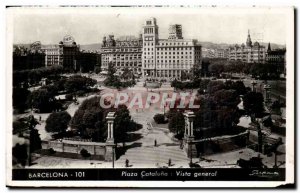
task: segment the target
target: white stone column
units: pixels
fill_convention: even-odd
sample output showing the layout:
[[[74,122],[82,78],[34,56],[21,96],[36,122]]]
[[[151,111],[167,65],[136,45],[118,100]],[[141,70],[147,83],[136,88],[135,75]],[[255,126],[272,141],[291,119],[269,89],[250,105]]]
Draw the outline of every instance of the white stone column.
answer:
[[[190,121],[188,120],[187,119],[188,123],[188,135],[189,137],[191,133],[190,130]]]
[[[110,124],[110,120],[108,123],[108,135],[107,139],[110,139],[111,138],[111,134],[110,131],[111,133]]]
[[[191,136],[193,136],[193,121],[190,122],[191,132]]]
[[[114,138],[114,131],[113,122],[111,122],[111,128],[110,126],[111,132],[110,131],[111,134],[111,138]]]

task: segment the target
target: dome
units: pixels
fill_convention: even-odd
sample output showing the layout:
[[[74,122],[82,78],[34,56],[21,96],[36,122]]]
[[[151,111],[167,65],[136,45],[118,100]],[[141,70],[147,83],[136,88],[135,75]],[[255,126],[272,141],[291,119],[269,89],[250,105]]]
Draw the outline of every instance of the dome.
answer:
[[[241,47],[245,47],[245,44],[243,43],[242,42]]]
[[[75,40],[74,42],[72,42],[73,45],[77,45],[76,44]]]
[[[60,40],[59,44],[63,44],[62,40],[61,42]]]
[[[254,46],[259,47],[259,43],[256,41],[254,44]]]

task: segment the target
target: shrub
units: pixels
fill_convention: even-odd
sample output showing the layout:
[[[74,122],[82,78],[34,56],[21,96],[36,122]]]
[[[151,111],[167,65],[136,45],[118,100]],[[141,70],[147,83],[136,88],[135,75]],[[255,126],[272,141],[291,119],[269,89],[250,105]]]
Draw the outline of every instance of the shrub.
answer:
[[[162,114],[156,114],[153,118],[154,120],[157,124],[161,124],[165,123],[165,116]]]
[[[75,93],[79,96],[84,96],[85,95],[85,91],[81,90],[80,90]]]
[[[83,148],[80,152],[81,156],[85,158],[92,156],[91,155],[87,150]]]
[[[48,154],[51,155],[55,154],[56,152],[53,148],[49,148],[48,150]]]
[[[66,98],[67,101],[69,101],[73,100],[73,94],[66,94],[65,98]]]
[[[98,74],[101,72],[101,68],[99,67],[95,67],[94,71],[97,75]]]

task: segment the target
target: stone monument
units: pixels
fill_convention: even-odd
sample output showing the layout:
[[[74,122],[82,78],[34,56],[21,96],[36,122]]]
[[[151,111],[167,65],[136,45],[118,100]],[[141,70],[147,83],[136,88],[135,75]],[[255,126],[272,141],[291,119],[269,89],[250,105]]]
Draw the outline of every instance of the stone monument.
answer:
[[[115,116],[115,112],[109,112],[106,118],[108,126],[108,134],[106,142],[106,147],[105,160],[108,161],[114,161],[116,159],[115,152],[114,132],[114,127],[113,127]]]

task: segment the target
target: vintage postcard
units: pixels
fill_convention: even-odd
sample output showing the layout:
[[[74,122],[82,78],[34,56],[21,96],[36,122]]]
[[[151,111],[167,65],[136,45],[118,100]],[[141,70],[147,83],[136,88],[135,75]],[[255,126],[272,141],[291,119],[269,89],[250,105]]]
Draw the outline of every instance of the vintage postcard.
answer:
[[[6,65],[8,81],[6,92],[6,137],[7,141],[6,162],[7,187],[134,187],[154,188],[163,187],[183,187],[187,188],[204,187],[264,187],[293,186],[295,178],[294,71],[294,7],[255,7],[133,6],[99,6],[81,7],[77,6],[49,7],[14,6],[7,8],[6,47],[7,61]]]

